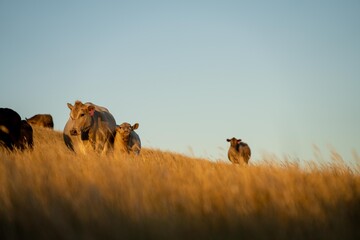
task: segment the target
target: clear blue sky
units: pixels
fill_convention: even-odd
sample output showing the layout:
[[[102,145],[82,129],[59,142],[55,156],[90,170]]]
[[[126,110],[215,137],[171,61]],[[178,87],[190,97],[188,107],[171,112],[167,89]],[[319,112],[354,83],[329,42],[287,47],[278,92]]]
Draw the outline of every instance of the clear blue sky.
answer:
[[[107,107],[119,122],[141,123],[138,131],[144,146],[227,161],[228,144],[225,139],[233,136],[241,138],[252,146],[254,162],[265,152],[273,153],[279,156],[288,155],[306,159],[313,158],[313,143],[321,148],[326,157],[329,153],[329,146],[333,146],[346,160],[352,160],[352,150],[360,151],[360,1],[313,1],[227,1],[88,1],[20,1],[0,0],[0,106],[14,108],[23,118],[39,113],[50,113],[54,118],[55,130],[62,130],[68,118],[69,110],[65,104],[77,100],[88,101]]]

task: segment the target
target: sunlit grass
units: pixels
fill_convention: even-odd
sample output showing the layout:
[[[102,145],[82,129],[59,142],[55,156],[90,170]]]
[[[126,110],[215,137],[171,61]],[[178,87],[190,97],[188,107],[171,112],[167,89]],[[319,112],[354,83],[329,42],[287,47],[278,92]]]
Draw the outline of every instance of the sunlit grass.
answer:
[[[358,168],[350,168],[336,151],[332,152],[333,162],[309,162],[304,164],[288,159],[281,160],[268,156],[256,163],[243,167],[222,161],[216,162],[188,157],[180,154],[152,149],[143,149],[140,156],[113,155],[101,156],[94,154],[75,154],[67,150],[62,141],[61,133],[35,127],[35,147],[33,151],[9,153],[0,152],[0,239],[7,239],[150,239],[291,239],[356,239],[360,237],[360,180]]]

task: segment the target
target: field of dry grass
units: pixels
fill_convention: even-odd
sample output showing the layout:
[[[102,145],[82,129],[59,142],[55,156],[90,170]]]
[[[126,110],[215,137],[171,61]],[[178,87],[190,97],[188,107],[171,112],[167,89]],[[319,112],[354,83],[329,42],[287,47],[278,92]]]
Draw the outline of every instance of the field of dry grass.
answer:
[[[37,127],[34,131],[35,150],[31,151],[11,153],[0,152],[0,239],[209,239],[360,239],[360,178],[358,170],[351,169],[335,159],[333,163],[320,165],[310,164],[304,168],[290,162],[273,163],[272,159],[264,159],[262,163],[242,167],[225,163],[187,157],[179,154],[150,149],[143,149],[142,154],[136,157],[126,156],[99,156],[95,154],[75,154],[67,150],[62,141],[61,133]]]

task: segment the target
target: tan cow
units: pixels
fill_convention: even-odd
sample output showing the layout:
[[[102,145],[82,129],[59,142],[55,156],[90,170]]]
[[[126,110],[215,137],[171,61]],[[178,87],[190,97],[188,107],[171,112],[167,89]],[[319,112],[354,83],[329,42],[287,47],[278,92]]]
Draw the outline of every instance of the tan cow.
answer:
[[[45,127],[53,129],[54,127],[53,119],[51,115],[49,114],[37,114],[32,117],[28,119],[26,117],[26,120],[29,124],[37,126]]]
[[[133,130],[138,129],[139,125],[138,123],[135,123],[132,127],[130,123],[125,122],[120,125],[116,127],[116,131],[114,147],[115,152],[128,153],[133,153],[137,156],[140,152],[141,148],[141,142],[138,134]]]
[[[82,142],[82,146],[85,146],[85,151],[92,149],[99,153],[105,153],[113,148],[114,139],[116,124],[114,117],[106,108],[88,102],[84,104],[80,101],[76,101],[74,106],[69,103],[67,105],[70,110],[70,117],[65,125],[63,135],[65,143],[69,148],[75,151],[75,145]]]
[[[228,139],[227,138],[227,142],[230,142],[230,147],[228,151],[228,157],[231,162],[235,164],[248,164],[248,162],[251,156],[251,151],[249,146],[240,139],[237,139],[233,137],[234,138]]]

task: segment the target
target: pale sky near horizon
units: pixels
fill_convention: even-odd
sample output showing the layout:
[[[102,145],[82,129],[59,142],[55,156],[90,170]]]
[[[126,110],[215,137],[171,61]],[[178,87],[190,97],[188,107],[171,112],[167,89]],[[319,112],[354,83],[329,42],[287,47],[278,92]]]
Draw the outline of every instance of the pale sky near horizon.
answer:
[[[360,151],[360,1],[306,1],[157,1],[20,1],[0,0],[0,106],[14,109],[24,118],[40,113],[49,113],[53,116],[56,130],[62,130],[69,116],[68,102],[73,104],[75,100],[88,101],[106,107],[111,111],[118,123],[127,122],[140,124],[138,131],[144,146],[202,157],[227,161],[228,138],[235,136],[248,142],[253,151],[253,162],[259,160],[264,152],[304,159],[313,159],[313,145],[318,146],[327,158],[331,146],[350,162],[352,158],[352,150]]]

